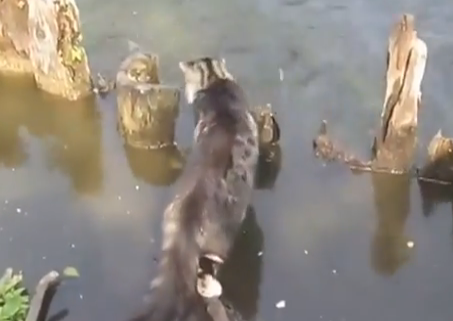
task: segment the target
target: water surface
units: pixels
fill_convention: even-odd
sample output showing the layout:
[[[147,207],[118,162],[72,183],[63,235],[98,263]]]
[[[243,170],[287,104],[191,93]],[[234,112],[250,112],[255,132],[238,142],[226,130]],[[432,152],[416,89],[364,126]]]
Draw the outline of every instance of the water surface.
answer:
[[[273,186],[255,192],[253,203],[256,221],[251,220],[229,275],[229,294],[236,298],[245,315],[265,320],[398,321],[450,320],[453,313],[453,251],[451,206],[447,202],[435,207],[429,216],[424,217],[418,184],[403,178],[356,176],[337,165],[324,167],[311,153],[311,141],[323,117],[330,121],[333,135],[359,154],[367,156],[383,99],[384,59],[390,27],[403,11],[416,14],[418,34],[428,45],[428,62],[423,85],[423,108],[420,115],[418,163],[422,161],[427,142],[439,127],[451,137],[453,91],[450,87],[453,68],[453,8],[447,0],[390,1],[352,0],[303,0],[203,1],[199,0],[111,1],[79,0],[84,37],[92,69],[113,76],[120,61],[127,52],[127,40],[132,40],[160,54],[162,79],[167,83],[183,85],[177,61],[203,55],[220,55],[225,57],[231,71],[242,83],[254,104],[271,102],[276,110],[282,129],[282,168]],[[140,306],[156,267],[154,257],[158,255],[161,213],[172,196],[172,185],[177,175],[169,170],[162,155],[133,151],[124,147],[116,129],[115,97],[73,104],[58,101],[32,89],[32,85],[2,79],[0,83],[0,250],[0,271],[9,266],[23,270],[31,286],[48,270],[73,265],[79,269],[82,278],[64,284],[54,300],[52,311],[69,308],[68,320],[124,320]],[[192,112],[182,103],[177,128],[177,139],[180,146],[189,146],[193,128]],[[285,309],[276,309],[275,304],[282,299],[286,301]],[[279,81],[279,67],[284,70],[284,82]],[[408,240],[415,243],[412,249],[407,247]]]

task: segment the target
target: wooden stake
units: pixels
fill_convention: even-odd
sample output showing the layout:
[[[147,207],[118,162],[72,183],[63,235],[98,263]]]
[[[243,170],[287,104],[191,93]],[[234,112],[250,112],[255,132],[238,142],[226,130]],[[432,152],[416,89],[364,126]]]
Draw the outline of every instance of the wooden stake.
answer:
[[[388,48],[385,98],[381,118],[381,125],[380,132],[375,139],[373,146],[373,167],[377,168],[401,171],[408,171],[411,165],[416,141],[415,134],[418,122],[417,116],[421,97],[421,84],[425,70],[427,55],[427,47],[424,41],[418,38],[414,23],[414,17],[409,14],[404,14],[390,35]]]

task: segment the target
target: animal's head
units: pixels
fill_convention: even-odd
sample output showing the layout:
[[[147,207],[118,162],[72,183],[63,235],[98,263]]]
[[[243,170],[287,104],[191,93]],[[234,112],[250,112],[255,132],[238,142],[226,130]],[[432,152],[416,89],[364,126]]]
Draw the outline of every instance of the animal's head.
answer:
[[[187,61],[182,61],[179,63],[179,67],[184,76],[185,82],[185,92],[188,103],[192,103],[194,100],[198,91],[208,88],[212,83],[219,79],[226,79],[233,80],[232,76],[228,71],[226,67],[226,62],[224,58],[217,59],[209,57],[205,57]]]

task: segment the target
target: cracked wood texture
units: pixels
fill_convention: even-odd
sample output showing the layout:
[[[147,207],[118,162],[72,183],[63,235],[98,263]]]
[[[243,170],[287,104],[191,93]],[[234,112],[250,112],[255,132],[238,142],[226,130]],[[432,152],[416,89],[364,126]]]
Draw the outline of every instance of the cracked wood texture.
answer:
[[[75,0],[0,0],[0,72],[8,74],[29,74],[34,76],[37,87],[53,95],[72,101],[81,99],[92,94],[92,87],[87,56],[82,44],[82,36],[80,26],[79,13]]]
[[[394,172],[407,172],[411,167],[415,148],[418,111],[421,97],[421,84],[425,69],[427,57],[427,47],[424,41],[418,38],[415,30],[414,17],[409,14],[404,14],[394,28],[389,38],[387,60],[386,87],[385,98],[382,111],[380,132],[375,138],[372,150],[372,167],[376,169],[384,169]]]
[[[158,56],[154,54],[143,52],[137,49],[131,52],[122,62],[116,77],[117,101],[117,128],[126,144],[135,148],[152,149],[171,148],[175,146],[175,131],[176,121],[179,114],[180,90],[174,86],[160,84],[158,73]]]

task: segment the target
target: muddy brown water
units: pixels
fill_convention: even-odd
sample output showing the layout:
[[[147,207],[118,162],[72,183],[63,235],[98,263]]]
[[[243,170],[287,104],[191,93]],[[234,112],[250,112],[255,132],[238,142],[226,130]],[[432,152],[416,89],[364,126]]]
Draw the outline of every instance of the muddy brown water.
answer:
[[[422,161],[427,142],[440,127],[446,135],[453,136],[450,125],[453,121],[451,80],[453,72],[453,12],[450,2],[443,0],[392,1],[350,0],[315,0],[193,1],[171,0],[101,1],[79,0],[85,42],[93,70],[112,76],[127,50],[127,39],[132,40],[160,54],[162,80],[182,86],[182,78],[177,68],[177,61],[201,55],[220,55],[225,57],[230,68],[246,89],[253,103],[273,103],[282,128],[282,168],[273,187],[255,192],[253,203],[256,221],[252,221],[227,276],[230,296],[235,298],[244,314],[261,320],[400,321],[451,320],[453,313],[453,249],[451,204],[442,202],[425,217],[417,183],[400,178],[372,177],[367,174],[356,176],[337,165],[323,166],[311,153],[311,141],[323,117],[330,121],[332,134],[357,153],[367,156],[383,99],[384,59],[389,28],[402,12],[408,11],[416,15],[418,33],[427,43],[429,54],[423,86],[423,108],[420,114],[418,163]],[[51,312],[69,309],[67,320],[125,320],[140,306],[156,267],[162,210],[172,197],[173,173],[165,172],[166,157],[125,150],[116,129],[115,96],[78,105],[60,102],[34,90],[30,85],[2,79],[0,89],[0,271],[9,266],[23,270],[31,287],[46,271],[71,265],[78,268],[81,277],[63,285],[55,297]],[[189,146],[193,128],[192,113],[183,102],[177,128],[177,139],[180,146]],[[285,299],[286,308],[276,309],[276,303]],[[285,72],[283,82],[279,81],[279,67]]]

